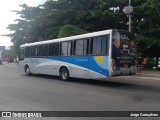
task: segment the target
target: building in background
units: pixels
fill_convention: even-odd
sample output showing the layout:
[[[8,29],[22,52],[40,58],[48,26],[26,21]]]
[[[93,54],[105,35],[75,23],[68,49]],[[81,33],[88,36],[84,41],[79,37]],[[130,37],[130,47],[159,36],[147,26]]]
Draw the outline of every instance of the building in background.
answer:
[[[0,46],[0,51],[2,51],[6,50],[6,47],[4,46]]]
[[[0,59],[2,59],[3,58],[5,54],[6,48],[5,46],[0,46]]]
[[[0,58],[1,60],[4,56],[4,52],[2,51],[0,51]]]

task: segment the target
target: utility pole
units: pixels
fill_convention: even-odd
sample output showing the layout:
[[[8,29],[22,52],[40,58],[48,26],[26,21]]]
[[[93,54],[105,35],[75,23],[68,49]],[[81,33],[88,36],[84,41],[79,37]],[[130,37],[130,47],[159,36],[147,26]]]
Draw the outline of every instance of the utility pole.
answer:
[[[131,28],[131,16],[132,18],[131,14],[128,15],[129,21],[128,25],[129,29],[128,27],[130,33],[132,31]],[[129,0],[129,8],[131,5],[131,0]]]
[[[131,32],[132,31],[131,28],[132,28],[131,25],[131,19],[132,15],[131,15],[133,11],[133,7],[131,5],[131,0],[129,0],[129,6],[124,7],[123,11],[127,16],[129,18],[128,25],[128,31]]]

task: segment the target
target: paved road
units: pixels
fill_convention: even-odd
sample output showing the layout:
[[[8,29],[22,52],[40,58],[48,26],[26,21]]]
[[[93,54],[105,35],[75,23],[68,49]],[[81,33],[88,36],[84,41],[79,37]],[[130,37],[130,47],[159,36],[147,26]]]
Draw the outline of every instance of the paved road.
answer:
[[[61,81],[58,77],[50,76],[38,75],[34,75],[30,77],[26,76],[20,72],[16,64],[8,64],[0,65],[0,111],[34,111],[38,110],[39,111],[63,111],[61,110],[68,111],[99,111],[97,110],[104,111],[144,111],[156,111],[160,110],[160,79],[151,79],[152,77],[146,78],[148,77],[142,79],[140,76],[134,76],[128,77],[128,76],[116,78],[109,79],[106,81],[87,80],[81,79],[73,79],[72,81],[68,82]],[[154,78],[159,78],[159,76],[158,76]]]

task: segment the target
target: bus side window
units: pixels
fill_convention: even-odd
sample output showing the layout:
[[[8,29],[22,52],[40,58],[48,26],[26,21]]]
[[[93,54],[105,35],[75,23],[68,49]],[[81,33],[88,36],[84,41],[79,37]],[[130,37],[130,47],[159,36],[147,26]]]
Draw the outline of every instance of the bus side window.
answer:
[[[38,56],[38,46],[31,46],[31,57],[34,57]]]
[[[26,58],[30,57],[30,47],[25,47],[25,56]]]
[[[42,44],[44,45],[39,45],[39,56],[48,56],[48,44]]]
[[[68,56],[72,55],[72,46],[73,46],[71,41],[67,41],[69,42],[62,42],[61,45],[61,55],[64,56]]]
[[[83,44],[84,40],[76,40],[74,43],[74,53],[73,51],[74,55],[83,55],[83,46],[84,48]]]
[[[108,54],[108,50],[109,52],[108,47],[108,42],[107,44],[108,40],[107,36],[102,36],[102,49],[101,47],[102,51],[101,49],[101,54],[104,55]]]
[[[85,39],[84,42],[84,50],[83,54],[86,55],[90,54],[89,53],[89,39]]]
[[[69,56],[72,55],[72,48],[73,44],[70,40],[68,43],[68,54]]]
[[[59,54],[59,43],[50,43],[49,46],[49,56],[58,56]]]
[[[57,56],[59,55],[59,43],[55,43],[54,46],[54,55]]]
[[[88,54],[88,50],[89,40],[88,39],[84,39],[82,40],[78,40],[74,41],[74,47],[73,51],[74,55],[87,55]]]
[[[100,55],[101,53],[101,36],[97,37],[95,37],[91,39],[91,46],[90,44],[91,50],[91,54],[96,55]]]
[[[67,55],[68,51],[68,42],[62,42],[61,45],[61,55],[63,56],[67,56],[68,54]]]
[[[90,54],[95,55],[108,55],[109,50],[109,46],[108,42],[109,40],[109,36],[99,36],[97,37],[91,38],[90,45]]]
[[[24,60],[24,49],[20,49],[19,52],[19,61]]]

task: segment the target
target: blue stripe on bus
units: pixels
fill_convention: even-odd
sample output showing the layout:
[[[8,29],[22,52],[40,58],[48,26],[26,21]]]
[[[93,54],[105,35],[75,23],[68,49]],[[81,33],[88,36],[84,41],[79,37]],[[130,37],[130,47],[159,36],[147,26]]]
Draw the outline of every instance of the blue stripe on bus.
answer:
[[[60,61],[65,62],[76,65],[83,67],[96,72],[103,75],[107,77],[109,77],[109,72],[108,68],[109,70],[108,63],[108,56],[78,56],[80,57],[74,56],[76,57],[72,56],[74,57],[68,57],[52,58],[47,58],[50,59]]]

